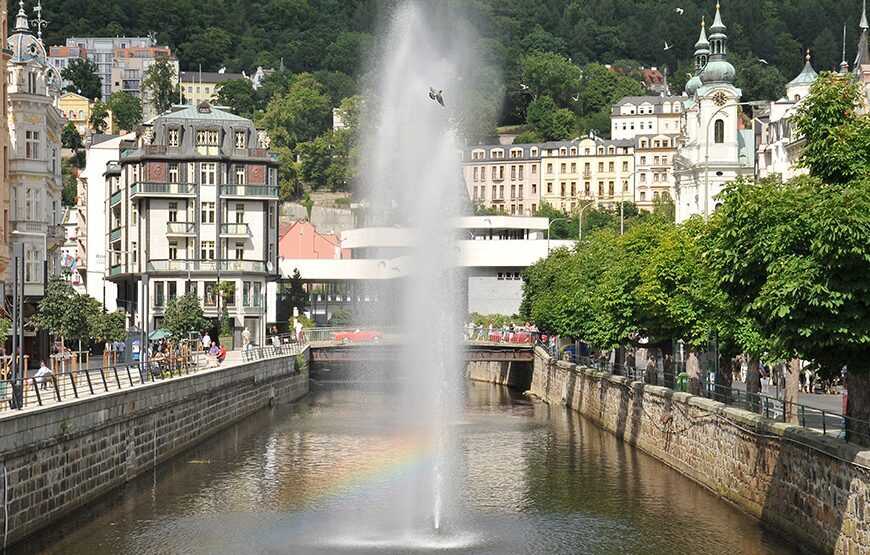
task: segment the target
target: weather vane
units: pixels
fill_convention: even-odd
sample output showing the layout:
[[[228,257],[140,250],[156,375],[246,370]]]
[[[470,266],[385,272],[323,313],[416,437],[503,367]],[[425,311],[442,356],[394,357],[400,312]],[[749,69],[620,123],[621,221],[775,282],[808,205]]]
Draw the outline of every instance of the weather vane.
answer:
[[[41,0],[39,0],[36,7],[34,9],[37,17],[30,22],[33,27],[37,29],[37,36],[40,41],[42,40],[42,31],[49,23],[42,18],[42,13]]]

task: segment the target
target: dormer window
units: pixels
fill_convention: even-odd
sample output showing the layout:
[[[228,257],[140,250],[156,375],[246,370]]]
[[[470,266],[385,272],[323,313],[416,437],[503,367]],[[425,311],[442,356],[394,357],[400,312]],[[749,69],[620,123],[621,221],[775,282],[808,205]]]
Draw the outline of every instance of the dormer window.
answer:
[[[235,134],[235,149],[242,149],[246,148],[247,143],[246,139],[246,135],[244,131],[237,131]]]
[[[197,152],[204,155],[215,155],[219,154],[218,150],[219,144],[219,132],[216,130],[198,130],[196,133],[196,142]]]
[[[168,147],[178,147],[180,143],[180,133],[178,129],[170,129],[168,132]]]

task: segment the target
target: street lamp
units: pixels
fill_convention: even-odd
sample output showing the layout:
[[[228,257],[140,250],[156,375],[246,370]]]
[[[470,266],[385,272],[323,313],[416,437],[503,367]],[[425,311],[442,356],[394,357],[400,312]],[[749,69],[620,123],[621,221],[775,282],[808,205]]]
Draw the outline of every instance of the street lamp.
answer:
[[[585,210],[591,206],[595,205],[595,199],[587,199],[590,201],[580,209],[578,219],[579,220],[578,225],[578,241],[582,241],[582,217]]]
[[[704,200],[704,216],[705,220],[709,218],[709,156],[710,136],[709,138],[710,124],[715,120],[715,116],[722,111],[729,108],[737,106],[743,106],[760,107],[766,104],[760,101],[748,101],[723,105],[714,111],[711,115],[706,125],[705,136],[705,177]]]
[[[551,226],[556,222],[561,221],[565,221],[567,222],[571,220],[568,218],[555,218],[549,222],[547,230],[547,253],[549,256],[550,250],[550,234]]]

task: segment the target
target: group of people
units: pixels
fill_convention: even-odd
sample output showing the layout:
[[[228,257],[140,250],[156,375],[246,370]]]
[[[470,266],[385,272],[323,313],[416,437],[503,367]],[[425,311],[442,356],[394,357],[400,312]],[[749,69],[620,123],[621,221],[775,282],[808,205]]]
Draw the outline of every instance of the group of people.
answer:
[[[115,341],[113,342],[106,342],[104,346],[104,351],[110,353],[115,353],[117,357],[117,362],[121,363],[125,362],[126,341]]]
[[[528,322],[519,326],[512,321],[508,325],[499,327],[494,325],[490,321],[486,327],[482,324],[477,324],[473,321],[469,320],[466,324],[464,338],[468,341],[491,341],[495,339],[502,342],[512,342],[518,334],[529,334],[538,332],[537,327]]]
[[[201,337],[200,340],[203,350],[207,352],[218,364],[221,364],[226,358],[227,351],[225,347],[214,342],[211,338],[208,332],[204,332]]]

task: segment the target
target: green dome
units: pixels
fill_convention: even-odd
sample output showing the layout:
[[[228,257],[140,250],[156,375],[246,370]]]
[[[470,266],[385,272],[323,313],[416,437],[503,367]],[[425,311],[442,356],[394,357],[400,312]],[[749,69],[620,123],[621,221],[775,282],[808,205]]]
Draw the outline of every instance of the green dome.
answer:
[[[687,82],[685,87],[685,91],[688,96],[693,96],[697,90],[703,83],[698,75],[694,75]]]
[[[735,68],[728,61],[721,60],[712,60],[707,64],[700,77],[703,84],[713,83],[719,83],[721,82],[732,83],[735,76]]]

